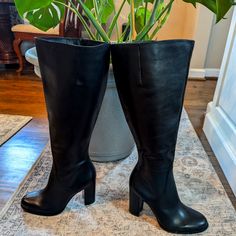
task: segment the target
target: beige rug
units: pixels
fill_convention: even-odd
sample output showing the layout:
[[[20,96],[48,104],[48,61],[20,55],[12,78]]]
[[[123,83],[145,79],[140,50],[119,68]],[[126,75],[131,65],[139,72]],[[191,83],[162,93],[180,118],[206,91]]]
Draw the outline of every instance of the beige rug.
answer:
[[[171,235],[160,229],[151,211],[146,205],[140,217],[135,217],[128,213],[128,182],[130,173],[134,166],[137,160],[137,153],[135,150],[131,156],[124,160],[114,163],[95,163],[97,171],[97,192],[96,203],[89,206],[84,206],[81,193],[77,194],[70,202],[64,212],[58,216],[50,217],[37,216],[26,213],[24,213],[20,207],[20,200],[26,192],[41,188],[46,184],[51,164],[51,154],[48,146],[12,199],[6,206],[0,214],[0,236],[10,235],[29,236],[65,235],[86,236],[95,235],[100,236],[109,236],[118,235],[131,236],[135,235],[140,236],[162,236]],[[186,114],[184,112],[181,123],[176,153],[175,170],[175,174],[179,192],[182,200],[188,205],[202,212],[208,219],[210,227],[207,231],[198,235],[221,236],[225,236],[236,235],[236,213],[221,184],[199,140],[196,135]]]
[[[0,114],[0,146],[4,143],[16,133],[32,119],[33,118],[28,116],[10,115]]]

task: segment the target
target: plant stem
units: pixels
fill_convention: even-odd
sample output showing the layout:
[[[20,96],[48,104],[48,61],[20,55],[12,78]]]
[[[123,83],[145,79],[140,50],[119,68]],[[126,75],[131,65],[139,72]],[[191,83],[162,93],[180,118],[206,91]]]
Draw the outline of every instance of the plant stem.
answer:
[[[118,24],[116,21],[116,33],[117,39],[120,37]]]
[[[116,32],[117,39],[120,37],[119,32],[118,23],[117,20],[115,24]],[[114,5],[114,12],[116,16],[116,10]]]
[[[166,6],[164,9],[156,19],[150,19],[153,17],[151,16],[148,23],[147,24],[138,35],[137,34],[136,40],[142,40],[149,32],[152,28],[154,24],[158,21],[169,8],[172,4],[173,4],[174,0],[170,0],[170,1]],[[154,4],[156,5],[156,8],[154,7],[152,14],[155,18],[154,11],[156,14],[156,12],[158,5]],[[159,2],[159,0],[156,0],[156,2]]]
[[[113,18],[108,30],[108,37],[111,37],[111,35],[115,26],[116,25],[117,25],[118,18],[123,8],[126,1],[127,0],[123,0],[123,1],[120,7],[117,12]]]
[[[77,9],[71,0],[68,1],[71,3],[72,7],[66,4],[65,4],[62,2],[55,0],[52,1],[59,4],[60,4],[64,6],[76,14],[84,27],[86,31],[89,35],[92,40],[96,40],[96,38],[90,29],[83,17]]]
[[[97,20],[99,20],[99,16],[98,9],[97,1],[95,0],[93,0],[93,3],[95,11],[95,16]]]
[[[158,9],[159,3],[162,1],[160,0],[156,0],[154,5],[153,10],[148,23],[151,24],[155,22],[156,12]]]
[[[77,0],[80,4],[85,13],[95,28],[98,32],[102,39],[106,42],[110,42],[110,40],[108,36],[102,27],[98,22],[92,13],[83,2],[82,0]]]
[[[86,29],[85,27],[86,31],[90,34],[88,35],[91,35],[93,40],[96,40],[97,38],[92,32],[89,26],[85,20],[84,18],[76,7],[72,0],[69,0],[69,1],[73,7],[78,17],[81,22],[81,23],[86,25]]]
[[[130,26],[131,30],[130,35],[131,36],[130,41],[132,41],[136,39],[137,34],[135,28],[135,17],[134,2],[136,0],[130,0],[130,7],[131,13],[130,11],[130,16],[131,28]]]
[[[123,41],[128,29],[129,29],[130,26],[128,22],[121,36],[118,40],[118,42],[123,42]]]
[[[145,4],[145,8],[144,21],[144,25],[146,25],[147,9],[148,7],[148,1],[146,0]]]
[[[170,5],[167,12],[166,13],[164,17],[161,21],[161,23],[157,25],[156,29],[155,29],[150,37],[150,39],[153,39],[156,35],[157,33],[162,27],[165,23],[169,17],[171,9],[172,9],[172,5]]]
[[[119,37],[119,32],[118,23],[117,25],[118,18],[115,22],[116,36],[118,40]],[[116,13],[116,8],[114,0],[112,1],[114,8],[114,16],[116,16],[117,12]],[[112,31],[111,34],[108,36],[111,37]],[[112,21],[114,18],[113,16],[113,18]],[[109,27],[110,29],[110,26]]]
[[[147,25],[144,26],[144,27],[138,35],[136,39],[136,40],[140,40],[144,38],[148,33],[152,27],[155,23],[156,12],[158,9],[159,4],[161,0],[155,0],[155,2],[153,8],[152,13],[147,24]],[[140,37],[142,38],[139,38]]]

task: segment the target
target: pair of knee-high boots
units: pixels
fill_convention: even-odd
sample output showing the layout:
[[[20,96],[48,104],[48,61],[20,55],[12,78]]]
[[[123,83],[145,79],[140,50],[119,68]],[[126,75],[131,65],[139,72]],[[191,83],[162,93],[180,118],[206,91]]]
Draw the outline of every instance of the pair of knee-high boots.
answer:
[[[95,188],[96,172],[88,154],[88,150],[90,139],[102,101],[106,86],[107,74],[110,61],[110,51],[112,60],[114,74],[120,99],[126,118],[135,140],[139,155],[138,162],[130,177],[130,212],[134,215],[138,216],[143,206],[143,202],[147,203],[155,215],[161,227],[169,232],[180,233],[196,233],[205,230],[208,226],[206,218],[200,213],[184,205],[179,199],[173,175],[173,165],[177,136],[190,60],[194,42],[185,40],[118,44],[109,44],[86,40],[58,38],[37,39],[36,43],[39,59],[48,114],[53,164],[48,183],[45,189],[27,194],[22,200],[21,204],[24,210],[34,214],[45,215],[54,215],[62,212],[71,198],[77,193],[84,190],[84,200],[86,205],[95,202]]]

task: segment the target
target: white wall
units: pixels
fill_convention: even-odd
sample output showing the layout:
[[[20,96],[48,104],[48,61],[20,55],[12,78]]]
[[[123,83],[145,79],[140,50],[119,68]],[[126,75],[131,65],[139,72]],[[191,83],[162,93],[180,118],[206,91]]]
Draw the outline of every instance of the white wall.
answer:
[[[228,12],[228,13],[225,20],[223,20],[217,24],[213,23],[215,22],[215,17],[214,17],[209,44],[209,45],[206,58],[205,65],[206,68],[215,68],[219,69],[221,65],[225,48],[227,38],[231,21],[233,9]]]
[[[216,24],[214,14],[207,9],[202,6],[198,6],[198,12],[196,20],[196,28],[194,38],[196,44],[191,64],[190,77],[200,77],[198,78],[207,77],[219,77],[220,68],[224,52],[230,24],[232,16],[232,10],[227,14],[226,19],[222,19],[219,23]]]
[[[205,67],[205,62],[207,54],[207,51],[209,43],[211,31],[212,27],[213,15],[208,9],[202,6],[198,6],[197,11],[197,15],[195,31],[193,38],[195,41],[195,47],[191,63],[191,68],[202,69],[206,68]]]

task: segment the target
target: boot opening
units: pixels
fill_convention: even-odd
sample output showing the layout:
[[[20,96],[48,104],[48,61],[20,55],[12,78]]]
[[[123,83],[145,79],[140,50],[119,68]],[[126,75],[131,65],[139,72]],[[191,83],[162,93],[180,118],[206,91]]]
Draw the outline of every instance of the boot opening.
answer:
[[[95,41],[87,39],[70,38],[60,37],[39,37],[35,39],[37,40],[35,41],[41,41],[49,43],[56,43],[69,45],[74,46],[85,46],[90,47],[102,45],[105,43],[103,42]]]

